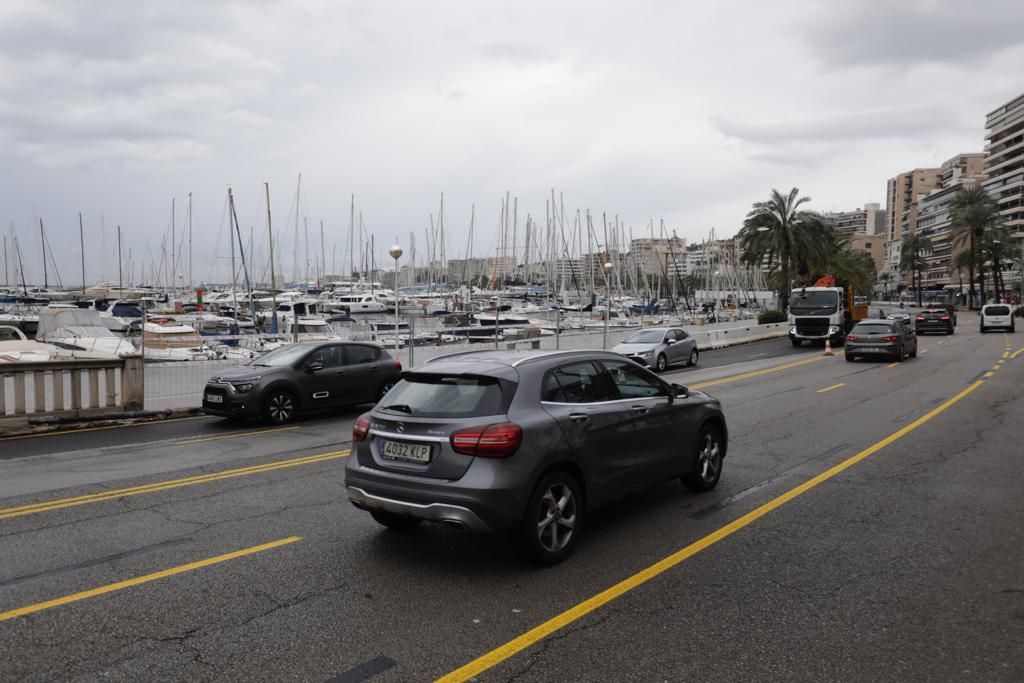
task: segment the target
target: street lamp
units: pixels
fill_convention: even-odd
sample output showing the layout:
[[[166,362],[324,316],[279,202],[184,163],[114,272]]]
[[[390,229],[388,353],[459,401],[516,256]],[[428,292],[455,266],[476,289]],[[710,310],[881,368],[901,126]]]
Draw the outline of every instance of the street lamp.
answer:
[[[398,294],[399,272],[399,260],[403,254],[402,248],[396,243],[389,248],[389,254],[395,261],[394,302],[395,300],[395,318],[394,339],[396,356],[399,348],[399,298]],[[412,344],[411,338],[409,343]]]
[[[604,315],[603,340],[602,348],[607,350],[607,341],[610,312],[610,299],[609,274],[614,267],[611,262],[605,262],[603,265],[604,277],[606,289],[606,303]]]

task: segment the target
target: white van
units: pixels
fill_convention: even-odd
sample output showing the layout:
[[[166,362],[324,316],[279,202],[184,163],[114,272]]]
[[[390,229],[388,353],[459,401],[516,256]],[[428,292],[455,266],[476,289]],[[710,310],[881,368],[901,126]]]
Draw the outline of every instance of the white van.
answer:
[[[1005,304],[987,304],[982,307],[980,315],[980,332],[984,333],[991,329],[995,328],[1008,329],[1011,333],[1015,331],[1012,306]]]

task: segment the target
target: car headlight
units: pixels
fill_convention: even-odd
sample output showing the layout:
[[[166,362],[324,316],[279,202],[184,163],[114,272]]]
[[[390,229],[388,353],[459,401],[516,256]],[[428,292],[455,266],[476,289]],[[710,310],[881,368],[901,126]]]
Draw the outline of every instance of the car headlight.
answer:
[[[792,326],[790,329],[790,333],[792,334],[796,334],[797,333],[797,329],[796,326]]]
[[[261,377],[255,377],[253,378],[249,378],[242,380],[231,382],[231,384],[236,393],[246,393],[252,390],[256,385],[256,383]]]
[[[655,351],[654,349],[650,349],[646,351],[645,351],[640,354],[641,355],[645,357],[649,357],[653,355]]]

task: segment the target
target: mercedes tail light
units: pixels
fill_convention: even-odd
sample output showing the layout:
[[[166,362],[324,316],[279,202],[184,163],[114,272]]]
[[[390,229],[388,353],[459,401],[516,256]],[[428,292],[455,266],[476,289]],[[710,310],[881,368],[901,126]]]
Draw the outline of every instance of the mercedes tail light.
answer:
[[[361,442],[365,440],[370,429],[369,413],[364,413],[357,418],[353,426],[352,433],[352,439],[353,443]]]
[[[522,429],[519,425],[512,423],[503,423],[458,430],[450,434],[450,443],[453,450],[462,455],[496,458],[504,458],[513,455],[518,449],[522,441]]]
[[[846,341],[849,341],[854,342],[858,340],[858,337],[854,335],[851,334],[846,336]]]
[[[923,316],[917,316],[916,320],[919,321],[924,321],[925,319],[925,317]]]
[[[898,336],[892,335],[888,336],[884,336],[879,339],[882,341],[887,342],[891,342],[898,341]]]

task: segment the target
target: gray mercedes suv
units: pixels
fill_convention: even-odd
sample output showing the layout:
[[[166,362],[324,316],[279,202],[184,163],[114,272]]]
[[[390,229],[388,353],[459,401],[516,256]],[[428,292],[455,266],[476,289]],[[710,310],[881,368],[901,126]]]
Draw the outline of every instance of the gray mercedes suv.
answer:
[[[544,565],[559,562],[571,552],[588,512],[611,501],[662,481],[678,478],[692,491],[709,491],[718,484],[727,447],[727,425],[719,402],[706,394],[664,382],[648,370],[612,352],[592,351],[536,352],[488,351],[446,355],[407,372],[371,411],[360,416],[354,425],[352,454],[346,462],[346,486],[351,502],[389,528],[408,529],[426,520],[476,530],[512,530],[526,553]]]

